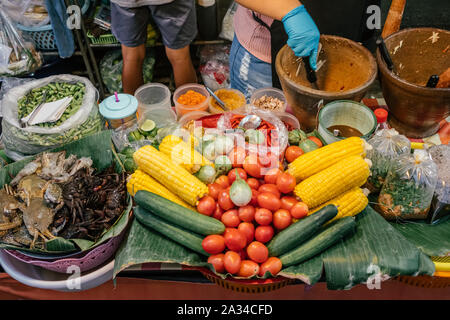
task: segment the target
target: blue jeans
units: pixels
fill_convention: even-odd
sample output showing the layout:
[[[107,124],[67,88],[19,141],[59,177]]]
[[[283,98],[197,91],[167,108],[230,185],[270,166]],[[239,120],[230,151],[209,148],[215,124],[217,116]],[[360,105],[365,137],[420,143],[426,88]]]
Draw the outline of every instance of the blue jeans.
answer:
[[[249,100],[254,90],[266,87],[272,87],[272,73],[271,64],[258,59],[245,49],[239,42],[236,37],[234,37],[231,48],[229,61],[230,65],[230,84],[231,88],[236,89],[244,93],[248,101]]]

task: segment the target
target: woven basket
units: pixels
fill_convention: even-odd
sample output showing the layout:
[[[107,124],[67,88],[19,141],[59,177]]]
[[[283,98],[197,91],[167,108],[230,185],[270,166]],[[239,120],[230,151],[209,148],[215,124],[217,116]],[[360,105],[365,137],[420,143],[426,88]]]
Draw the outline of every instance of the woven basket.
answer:
[[[52,27],[52,25],[50,24],[38,27],[29,27],[18,24],[15,26],[20,30],[21,30],[24,35],[29,37],[33,42],[37,50],[56,50],[57,48]],[[81,9],[82,14],[85,14],[89,8],[91,0],[79,0],[83,1],[83,5]]]
[[[236,292],[245,293],[250,293],[254,294],[259,293],[264,293],[277,290],[282,288],[289,284],[294,282],[294,280],[282,277],[278,277],[269,279],[235,279],[231,278],[223,279],[215,274],[211,271],[205,268],[191,268],[197,270],[201,272],[207,279],[216,284],[222,287]]]

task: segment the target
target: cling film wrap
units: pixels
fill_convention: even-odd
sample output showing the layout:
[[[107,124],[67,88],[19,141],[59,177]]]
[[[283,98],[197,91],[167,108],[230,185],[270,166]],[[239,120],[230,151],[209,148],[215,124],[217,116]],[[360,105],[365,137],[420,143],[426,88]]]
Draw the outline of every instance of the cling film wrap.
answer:
[[[411,150],[411,144],[408,138],[403,135],[401,135],[394,129],[384,129],[377,132],[368,142],[371,145],[372,149],[368,151],[367,156],[372,162],[371,175],[368,180],[368,186],[371,192],[377,192],[381,189],[389,169],[394,161],[395,163],[398,157],[403,154],[409,154]]]
[[[5,145],[5,149],[17,152],[24,155],[32,155],[67,143],[81,138],[88,135],[102,130],[104,126],[103,120],[99,113],[97,103],[97,90],[87,78],[70,75],[57,75],[42,79],[31,81],[10,90],[5,94],[2,104],[3,118],[2,122],[3,134],[2,139]],[[33,89],[38,88],[54,82],[65,82],[74,83],[79,82],[83,84],[85,88],[82,102],[77,111],[60,125],[51,127],[35,125],[22,128],[18,118],[18,101]]]
[[[393,163],[389,170],[378,198],[378,206],[382,215],[387,219],[392,220],[423,219],[427,218],[433,196],[438,178],[437,164],[431,158],[427,150],[415,150],[413,154],[403,154]]]

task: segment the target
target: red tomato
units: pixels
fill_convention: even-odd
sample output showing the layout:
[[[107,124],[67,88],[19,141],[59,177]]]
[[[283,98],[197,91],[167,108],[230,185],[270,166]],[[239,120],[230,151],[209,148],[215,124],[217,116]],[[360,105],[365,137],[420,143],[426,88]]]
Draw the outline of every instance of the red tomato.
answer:
[[[279,189],[278,191],[277,185],[273,184],[264,184],[260,186],[258,190],[259,193],[263,193],[266,192],[275,194],[279,199],[281,195]]]
[[[216,200],[218,199],[219,192],[224,189],[217,183],[212,183],[208,185],[209,192],[209,196],[213,197],[215,201]]]
[[[255,221],[260,225],[270,225],[273,219],[271,211],[265,208],[257,208],[255,212]]]
[[[236,168],[231,170],[230,170],[228,174],[228,177],[230,185],[231,187],[232,183],[236,180],[236,171],[238,172],[239,176],[241,179],[246,180],[247,178],[247,174],[245,170],[241,168]]]
[[[264,263],[268,258],[268,250],[266,246],[260,242],[256,241],[254,241],[248,245],[247,250],[248,257],[253,261],[257,263]]]
[[[304,151],[298,146],[291,146],[286,149],[285,154],[286,161],[290,163],[297,159],[300,156],[304,154]]]
[[[259,193],[257,190],[253,189],[252,190],[252,197],[250,202],[249,205],[256,206],[258,205],[257,198],[257,197]]]
[[[218,177],[215,182],[216,183],[223,189],[229,188],[231,184],[229,180],[227,175],[222,175]]]
[[[266,243],[268,242],[273,238],[274,234],[274,230],[272,226],[271,225],[267,225],[265,226],[258,226],[255,230],[255,240],[260,241],[258,242]]]
[[[258,158],[255,154],[251,154],[245,158],[243,165],[244,170],[248,173],[247,174],[253,177],[257,178],[261,178],[262,176],[262,168],[260,164],[258,162]]]
[[[275,276],[281,271],[282,267],[282,263],[280,259],[276,257],[269,257],[265,262],[261,264],[259,272],[259,277],[263,277],[266,272],[268,271],[273,275],[271,276]]]
[[[241,207],[238,210],[238,215],[240,219],[241,220],[245,222],[252,222],[254,219],[255,213],[255,209],[253,206],[249,205]]]
[[[233,251],[227,251],[224,256],[224,266],[226,271],[231,274],[236,274],[239,272],[241,263],[241,258],[239,254]]]
[[[314,136],[311,136],[307,138],[317,144],[318,147],[321,148],[323,146],[322,141],[318,138]]]
[[[255,231],[255,227],[252,223],[246,222],[242,222],[238,227],[238,229],[241,233],[245,235],[247,241],[246,244],[248,244],[252,242],[254,238]]]
[[[220,253],[225,250],[225,240],[223,236],[219,235],[209,235],[204,238],[202,242],[202,246],[205,251],[210,254],[216,254]]]
[[[281,207],[282,209],[291,210],[291,209],[298,201],[295,197],[289,196],[285,196],[281,198]]]
[[[296,181],[295,177],[290,174],[286,172],[284,172],[277,177],[276,185],[277,187],[282,193],[287,194],[293,191],[296,186]]]
[[[240,269],[238,273],[238,276],[247,278],[252,277],[258,274],[260,268],[258,264],[253,261],[249,260],[243,260],[241,263]]]
[[[278,209],[273,215],[273,224],[277,230],[282,230],[286,228],[290,225],[292,221],[292,217],[289,211],[285,209]]]
[[[249,185],[251,189],[253,189],[257,190],[259,188],[260,184],[258,180],[254,178],[248,178],[247,180],[247,184]]]
[[[282,172],[279,168],[273,168],[269,170],[268,171],[264,177],[264,181],[268,184],[276,184],[276,180],[279,174],[283,173]]]
[[[201,199],[200,199],[197,205],[197,211],[202,214],[204,215],[211,216],[214,212],[216,208],[216,203],[213,197],[209,196],[205,196]]]
[[[301,219],[307,216],[309,210],[307,205],[306,204],[302,202],[298,202],[291,208],[290,212],[293,218],[300,219]]]
[[[272,193],[264,192],[265,193],[260,193],[257,197],[258,205],[263,208],[265,208],[271,211],[275,211],[279,209],[281,206],[281,201],[276,195]]]
[[[223,213],[223,214],[221,218],[222,224],[223,222],[226,227],[230,227],[233,228],[237,227],[240,223],[241,222],[238,215],[238,210],[234,209],[232,209]]]
[[[218,203],[223,210],[229,210],[235,207],[235,206],[231,200],[229,195],[229,191],[226,190],[222,190],[219,194],[218,199]]]
[[[233,168],[240,167],[243,165],[246,155],[245,149],[241,147],[236,147],[228,154],[228,158],[231,160]]]
[[[219,253],[221,254],[212,255],[208,258],[207,262],[213,265],[215,271],[219,273],[223,273],[225,272],[224,261],[224,255],[223,253]]]
[[[216,203],[216,207],[214,212],[213,213],[212,217],[218,220],[221,220],[222,214],[223,216],[223,211],[219,204],[220,203]]]
[[[274,167],[276,167],[278,164],[279,160],[277,156],[273,154],[270,151],[265,154],[260,154],[258,158],[259,164],[265,168]]]
[[[224,239],[226,247],[230,250],[238,252],[243,249],[244,249],[247,243],[247,239],[245,234],[237,229],[235,228],[230,228],[224,235]]]

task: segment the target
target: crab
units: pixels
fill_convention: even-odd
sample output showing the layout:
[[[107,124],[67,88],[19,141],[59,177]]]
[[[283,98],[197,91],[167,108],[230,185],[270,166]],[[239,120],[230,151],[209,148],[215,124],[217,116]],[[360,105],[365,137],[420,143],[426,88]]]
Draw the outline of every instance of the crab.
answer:
[[[22,219],[17,212],[20,204],[15,198],[12,193],[12,191],[8,185],[0,190],[0,237],[7,235],[8,231],[18,227],[22,224]]]

